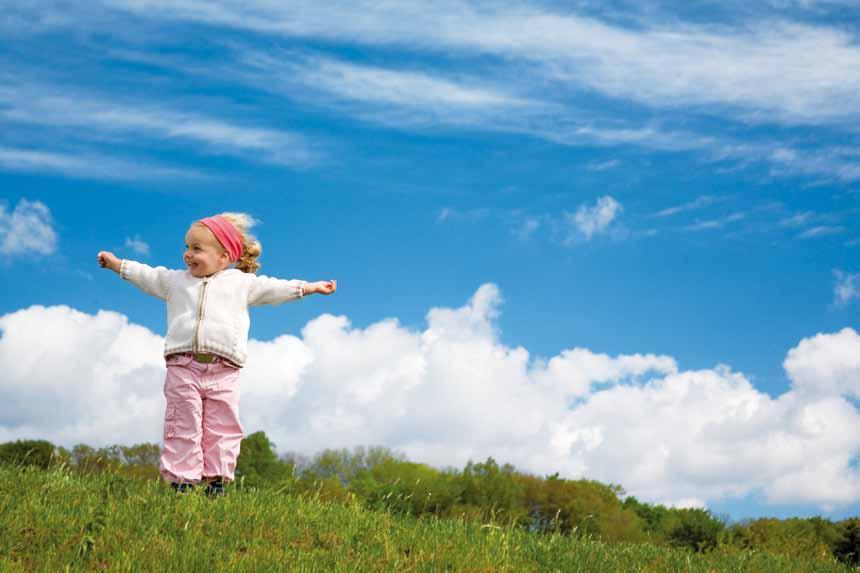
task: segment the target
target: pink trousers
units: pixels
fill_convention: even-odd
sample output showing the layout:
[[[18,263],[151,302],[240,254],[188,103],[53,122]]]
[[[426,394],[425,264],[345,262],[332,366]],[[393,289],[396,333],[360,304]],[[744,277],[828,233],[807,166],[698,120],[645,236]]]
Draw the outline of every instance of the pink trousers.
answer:
[[[239,418],[239,379],[240,369],[222,361],[206,364],[196,362],[191,355],[181,354],[167,357],[167,371],[164,389],[166,404],[162,454],[160,460],[160,472],[166,481],[182,483],[193,483],[205,478],[220,476],[226,480],[233,481],[243,433]]]

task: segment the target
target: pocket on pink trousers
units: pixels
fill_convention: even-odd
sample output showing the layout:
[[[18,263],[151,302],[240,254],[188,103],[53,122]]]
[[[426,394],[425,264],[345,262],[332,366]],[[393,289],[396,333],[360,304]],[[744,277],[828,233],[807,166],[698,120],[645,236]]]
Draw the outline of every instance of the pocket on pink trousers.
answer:
[[[168,405],[166,409],[165,417],[164,430],[164,438],[166,439],[175,438],[176,414],[176,407]]]

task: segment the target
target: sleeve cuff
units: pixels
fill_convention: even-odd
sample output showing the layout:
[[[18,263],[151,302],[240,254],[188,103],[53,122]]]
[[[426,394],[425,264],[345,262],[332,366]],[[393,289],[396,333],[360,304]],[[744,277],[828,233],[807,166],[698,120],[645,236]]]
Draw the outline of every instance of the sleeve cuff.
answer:
[[[128,261],[127,259],[123,259],[121,262],[120,269],[120,275],[122,279],[127,280],[129,279],[129,272],[127,263]]]

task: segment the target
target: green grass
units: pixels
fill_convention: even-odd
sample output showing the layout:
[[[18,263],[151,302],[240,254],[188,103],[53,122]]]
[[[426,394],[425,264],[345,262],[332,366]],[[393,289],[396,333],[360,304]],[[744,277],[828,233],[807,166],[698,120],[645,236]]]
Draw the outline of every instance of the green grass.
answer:
[[[844,572],[849,570],[833,562],[812,562],[759,553],[693,555],[687,552],[649,545],[611,544],[556,535],[537,535],[514,529],[455,520],[415,519],[367,510],[358,504],[328,504],[317,499],[267,491],[234,490],[222,498],[208,499],[198,489],[190,494],[176,494],[157,481],[139,481],[107,474],[83,475],[62,469],[42,470],[6,466],[0,467],[0,572],[63,571],[341,571],[353,573],[368,571],[492,571],[721,572]]]

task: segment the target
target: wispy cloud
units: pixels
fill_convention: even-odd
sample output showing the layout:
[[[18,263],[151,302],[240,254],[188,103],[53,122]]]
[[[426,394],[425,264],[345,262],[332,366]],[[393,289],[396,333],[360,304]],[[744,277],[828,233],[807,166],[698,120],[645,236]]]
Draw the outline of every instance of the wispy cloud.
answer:
[[[831,150],[797,150],[773,144],[741,145],[730,138],[671,127],[679,113],[717,115],[747,124],[751,121],[823,122],[838,127],[846,122],[826,120],[822,114],[845,118],[858,114],[855,80],[841,72],[859,57],[860,51],[841,30],[787,22],[718,27],[676,23],[669,27],[643,21],[630,29],[571,11],[563,13],[520,2],[499,2],[480,5],[452,0],[429,5],[410,2],[381,5],[369,2],[327,4],[325,12],[308,0],[282,5],[253,0],[238,9],[233,3],[216,0],[205,5],[183,0],[155,0],[145,3],[117,0],[105,2],[120,14],[131,13],[156,23],[164,19],[203,23],[294,38],[320,38],[344,44],[403,49],[383,66],[358,65],[326,57],[269,56],[260,52],[245,52],[240,66],[229,67],[220,77],[241,78],[259,72],[258,87],[282,85],[289,96],[309,95],[304,102],[333,104],[346,113],[390,126],[458,125],[533,135],[565,145],[632,145],[661,150],[698,150],[711,156],[745,162],[767,162],[774,166],[773,176],[803,174],[848,182],[860,179],[860,162]],[[202,118],[163,114],[168,125],[148,125],[169,138],[202,142],[210,152],[231,153],[292,165],[312,160],[313,146],[280,145],[283,135],[261,128],[245,134]],[[672,111],[647,124],[600,113],[601,105],[587,104],[580,95],[596,93],[637,102],[647,109]],[[442,76],[423,65],[415,69],[403,64],[402,54],[425,54],[429,51],[462,58]],[[140,126],[141,118],[124,117],[118,124]],[[491,57],[494,66],[473,66]]]
[[[707,150],[721,145],[715,138],[667,128],[654,123],[642,125],[612,117],[596,110],[578,108],[558,99],[548,99],[545,94],[521,95],[510,91],[515,88],[532,89],[526,83],[483,79],[427,69],[417,70],[369,66],[328,57],[288,53],[275,56],[257,51],[245,51],[241,57],[243,68],[232,69],[230,75],[252,83],[259,88],[276,92],[309,105],[326,106],[358,119],[400,129],[455,126],[527,135],[567,146],[599,145],[604,146],[630,145],[665,151]],[[599,165],[599,169],[609,169],[618,165],[610,161]]]
[[[839,224],[845,217],[847,213],[829,212],[803,211],[780,219],[776,226],[783,229],[792,229],[801,230],[797,236],[800,239],[806,239],[823,236],[838,234],[848,231],[845,227]]]
[[[419,72],[406,70],[402,71],[391,69],[353,64],[328,58],[316,57],[304,61],[301,65],[294,68],[302,77],[302,82],[354,100],[394,104],[405,106],[428,107],[441,106],[446,109],[453,108],[480,109],[490,107],[528,106],[528,102],[506,94],[496,89],[471,85],[479,82],[457,82]]]
[[[529,135],[569,146],[636,146],[654,150],[698,152],[717,161],[770,165],[773,177],[801,175],[844,183],[860,180],[860,158],[818,144],[768,141],[759,133],[755,143],[738,136],[738,130],[720,129],[711,119],[745,130],[752,123],[775,123],[853,132],[860,110],[860,76],[843,73],[860,65],[860,48],[845,29],[771,17],[707,25],[642,15],[629,27],[577,9],[562,11],[520,1],[477,3],[462,1],[378,3],[366,0],[320,4],[304,0],[283,4],[254,0],[238,5],[228,0],[214,0],[205,4],[190,0],[102,0],[112,18],[139,17],[137,22],[156,25],[165,20],[204,24],[299,40],[323,39],[328,46],[360,46],[388,54],[371,65],[304,53],[237,49],[239,60],[222,64],[217,76],[300,99],[304,105],[325,105],[362,120],[402,129],[455,126]],[[147,124],[121,108],[119,124],[160,133],[162,137],[203,143],[208,152],[235,154],[294,166],[313,160],[316,149],[305,140],[285,142],[284,133],[261,127],[238,134],[236,124],[157,109],[170,126]],[[68,25],[75,17],[65,16],[57,25]],[[80,18],[95,18],[91,10]]]
[[[437,216],[437,221],[441,222],[459,220],[463,220],[474,221],[484,219],[491,215],[492,211],[488,208],[466,209],[466,210],[449,207],[445,207],[440,209]]]
[[[685,227],[684,230],[691,231],[703,231],[707,230],[720,229],[728,225],[745,219],[748,217],[748,213],[742,212],[736,212],[723,217],[701,221],[692,224]]]
[[[489,55],[529,67],[529,73],[575,90],[586,89],[648,105],[676,109],[678,105],[717,105],[728,110],[739,110],[747,120],[798,123],[832,123],[857,117],[860,76],[845,74],[845,70],[860,68],[860,48],[849,33],[838,28],[784,20],[767,20],[737,25],[709,26],[675,21],[672,25],[644,20],[636,27],[622,27],[573,11],[560,12],[522,2],[504,1],[478,4],[461,1],[377,3],[370,0],[326,3],[325,9],[308,0],[282,4],[252,0],[239,7],[229,0],[214,0],[204,5],[192,0],[154,0],[144,3],[131,0],[108,0],[107,5],[151,18],[194,21],[289,37],[309,37],[368,45],[395,45],[420,50],[457,51],[467,55]]]
[[[773,167],[773,174],[779,175],[783,172],[790,174],[804,174],[820,176],[825,176],[828,180],[845,183],[860,180],[860,157],[857,150],[840,146],[825,147],[813,149],[797,149],[779,146],[771,150],[767,158]]]
[[[43,203],[39,201],[30,201],[22,197],[12,211],[7,211],[7,206],[0,202],[0,252],[4,255],[45,255],[55,253],[58,240],[49,208]]]
[[[652,228],[630,229],[620,220],[624,209],[620,202],[610,196],[604,196],[596,199],[593,203],[581,203],[575,212],[564,211],[558,212],[536,212],[521,208],[509,209],[490,208],[486,207],[466,209],[459,209],[448,207],[439,210],[436,216],[437,223],[474,223],[489,221],[494,229],[506,229],[510,235],[519,241],[544,240],[550,243],[564,247],[578,247],[600,236],[606,236],[614,241],[643,239],[656,236],[659,231]]]
[[[584,204],[579,207],[575,213],[565,213],[565,218],[575,231],[571,241],[577,236],[581,236],[587,241],[591,240],[595,235],[603,234],[609,230],[610,226],[623,211],[622,205],[611,196],[604,196],[597,199],[593,205]]]
[[[557,235],[560,226],[559,222],[549,215],[545,214],[531,214],[521,209],[496,209],[483,207],[470,209],[459,209],[446,207],[439,210],[436,219],[438,223],[472,223],[485,220],[489,220],[500,223],[499,227],[506,227],[517,240],[527,241],[536,236],[538,230],[548,229],[553,235]]]
[[[847,182],[860,179],[860,157],[850,154],[849,148],[795,149],[782,142],[743,142],[728,136],[703,134],[650,120],[643,124],[641,120],[617,117],[555,94],[551,99],[546,93],[531,93],[535,90],[525,79],[489,78],[439,72],[428,66],[418,70],[364,65],[328,57],[290,52],[271,54],[259,51],[243,51],[240,57],[241,67],[231,68],[229,75],[251,83],[257,88],[276,92],[290,99],[299,99],[304,105],[325,106],[360,120],[404,130],[450,127],[464,127],[526,135],[566,146],[631,146],[660,151],[696,151],[711,161],[769,164],[772,176],[808,175]],[[619,166],[619,159],[588,165],[589,170],[608,170]],[[698,208],[708,201],[723,201],[725,197],[714,197],[687,208]]]
[[[514,236],[521,240],[528,240],[535,234],[542,225],[542,218],[534,216],[524,216],[514,228],[513,232]]]
[[[290,53],[273,55],[257,51],[245,51],[241,56],[242,68],[235,70],[236,76],[253,83],[261,89],[274,91],[292,99],[298,99],[310,105],[330,107],[363,120],[398,128],[410,128],[428,126],[479,126],[484,128],[509,131],[516,128],[519,117],[547,107],[546,103],[530,101],[488,81],[461,74],[452,76],[437,71],[365,65],[325,56]]]
[[[836,268],[833,272],[835,281],[834,288],[834,304],[838,307],[842,307],[846,305],[854,299],[860,299],[860,272],[856,273],[848,273]]]
[[[739,237],[752,234],[769,234],[788,235],[793,238],[804,239],[843,233],[848,231],[842,222],[852,213],[851,209],[831,212],[815,211],[788,212],[784,203],[777,201],[771,201],[756,205],[749,205],[744,210],[724,213],[719,216],[701,219],[697,218],[676,230],[691,232],[725,229],[728,231],[726,237]],[[719,200],[707,200],[704,196],[690,202],[655,213],[649,216],[665,218],[676,214],[703,208],[714,203],[735,199],[735,195],[725,195],[714,198]]]
[[[816,213],[809,211],[804,211],[806,212],[797,213],[791,216],[782,218],[779,222],[778,225],[782,227],[801,227],[805,225],[816,218]]]
[[[610,160],[595,162],[588,164],[586,168],[590,171],[599,172],[611,170],[621,165],[621,160],[614,159]]]
[[[730,200],[730,196],[723,196],[703,195],[690,202],[664,209],[654,214],[657,217],[665,217],[688,211],[697,210],[719,202]]]
[[[77,139],[102,139],[122,136],[132,143],[142,136],[193,145],[193,151],[213,154],[233,154],[252,160],[299,167],[311,165],[317,160],[318,153],[302,135],[271,129],[248,127],[197,113],[176,110],[170,107],[118,102],[87,94],[69,94],[64,90],[50,86],[11,84],[0,89],[0,118],[5,119],[8,133],[18,124],[35,125],[54,130],[65,128],[70,130],[70,136]]]
[[[133,238],[127,237],[125,240],[124,247],[131,249],[135,253],[139,255],[145,256],[149,256],[150,252],[150,248],[148,244],[142,240],[138,235]]]
[[[5,147],[0,147],[0,168],[13,171],[43,172],[52,172],[68,176],[99,180],[155,180],[168,179],[197,180],[210,178],[206,173],[194,169],[176,168],[146,162],[139,159],[125,159],[86,152],[57,152]]]
[[[846,232],[846,228],[839,226],[834,226],[820,225],[808,229],[800,234],[797,238],[803,239],[807,239],[840,234]]]

